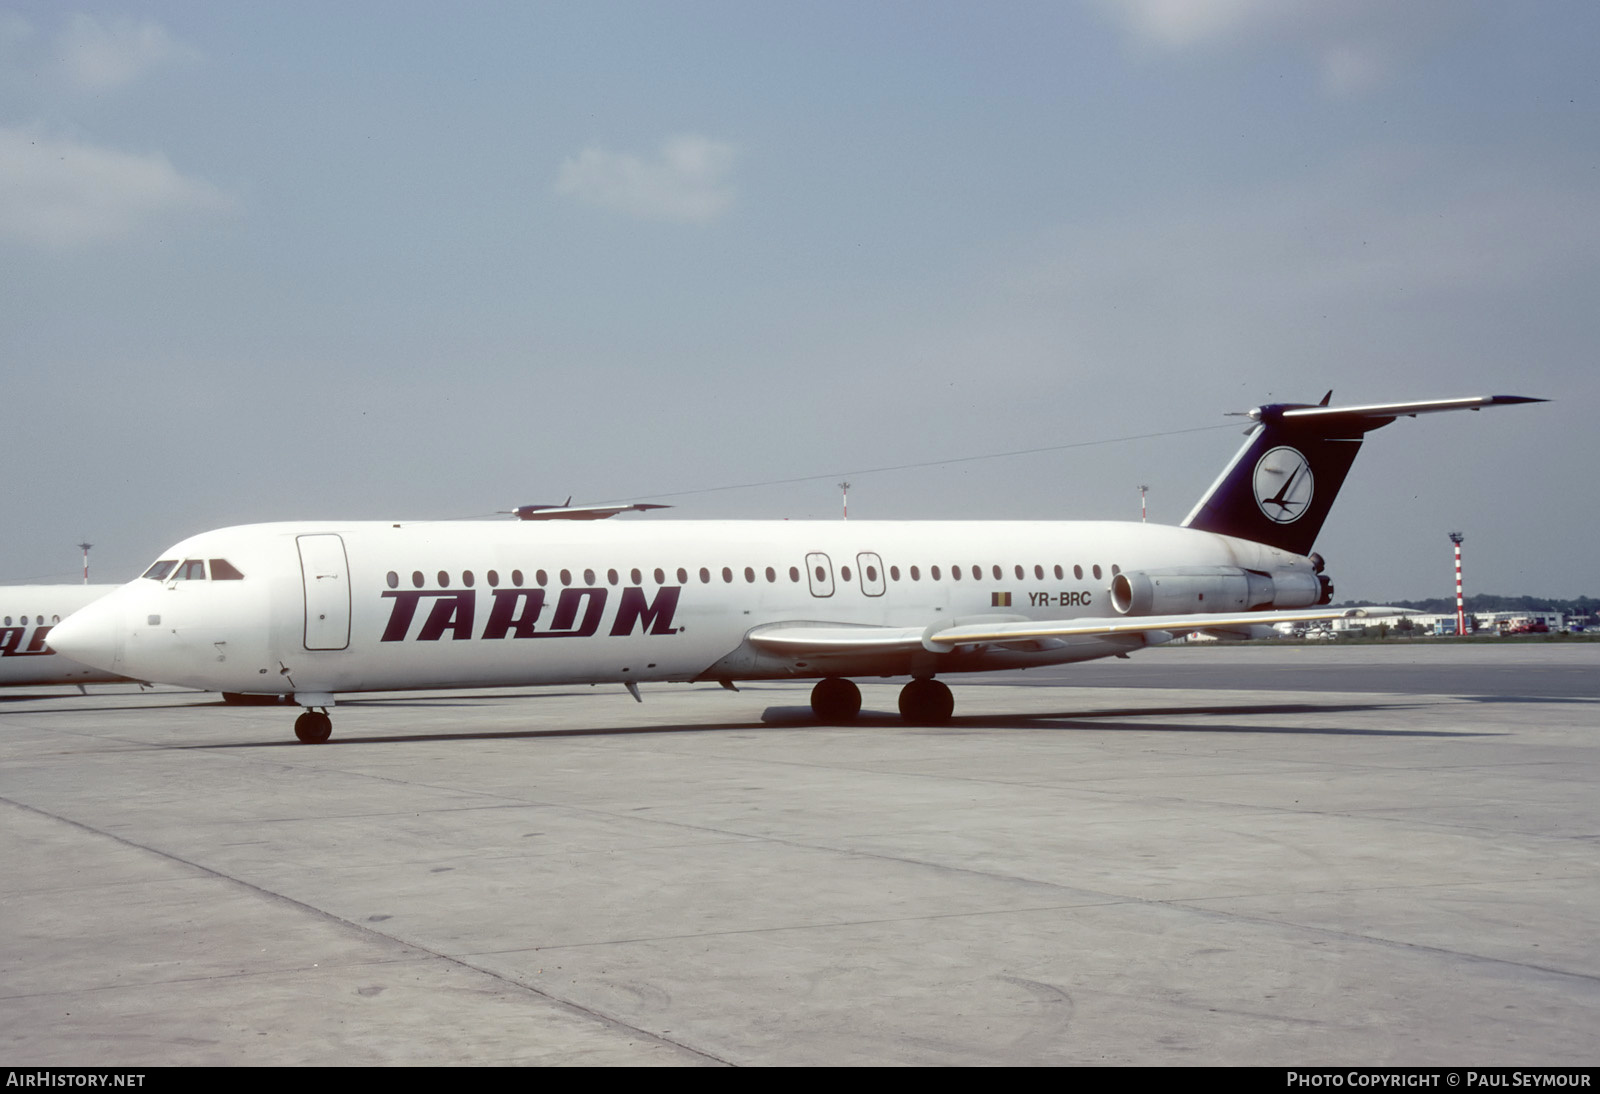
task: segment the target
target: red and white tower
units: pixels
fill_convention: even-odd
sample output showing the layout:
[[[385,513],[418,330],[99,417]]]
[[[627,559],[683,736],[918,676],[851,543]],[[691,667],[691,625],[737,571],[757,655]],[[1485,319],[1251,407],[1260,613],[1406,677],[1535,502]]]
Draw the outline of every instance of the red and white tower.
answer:
[[[78,544],[83,553],[83,582],[85,585],[89,584],[89,554],[92,544],[85,542]]]
[[[1141,522],[1147,521],[1146,498],[1148,486],[1142,483],[1139,487],[1141,498]]]
[[[1461,547],[1464,537],[1460,531],[1448,533],[1454,546],[1456,590],[1456,632],[1459,637],[1464,637],[1467,633],[1465,626],[1464,604],[1462,574]]]

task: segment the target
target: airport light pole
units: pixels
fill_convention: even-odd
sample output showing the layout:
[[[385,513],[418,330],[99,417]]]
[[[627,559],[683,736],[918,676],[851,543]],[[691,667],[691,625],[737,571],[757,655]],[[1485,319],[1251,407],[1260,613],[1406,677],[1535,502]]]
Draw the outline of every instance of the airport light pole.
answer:
[[[1448,534],[1454,546],[1456,589],[1456,606],[1457,636],[1462,637],[1466,636],[1462,576],[1461,547],[1464,537],[1460,531],[1454,531]]]
[[[1146,494],[1149,487],[1142,483],[1139,488],[1141,499],[1141,522],[1146,522],[1147,518],[1146,503]]]
[[[838,484],[842,491],[843,495],[842,503],[843,513],[843,519],[848,520],[848,493],[851,483],[847,481],[843,481]]]
[[[92,544],[85,542],[78,544],[83,553],[83,584],[87,585],[89,582],[89,554]]]

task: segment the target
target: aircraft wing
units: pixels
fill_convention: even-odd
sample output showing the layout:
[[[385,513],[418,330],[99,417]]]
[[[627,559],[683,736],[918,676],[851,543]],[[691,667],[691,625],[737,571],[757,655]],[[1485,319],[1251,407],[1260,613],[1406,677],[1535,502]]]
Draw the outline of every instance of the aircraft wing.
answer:
[[[1367,614],[1365,609],[1322,609],[1316,610],[1137,616],[1106,618],[1086,618],[1058,621],[1004,623],[997,625],[978,623],[945,628],[927,636],[925,646],[934,652],[944,652],[963,645],[1011,642],[1053,638],[1098,637],[1163,631],[1179,634],[1195,631],[1245,631],[1258,626],[1270,627],[1277,623],[1323,621],[1360,617]]]
[[[940,624],[922,628],[795,622],[758,627],[747,636],[751,646],[777,655],[884,654],[922,649],[943,654],[963,646],[1037,642],[1041,640],[1101,637],[1166,631],[1174,635],[1197,631],[1239,631],[1286,622],[1324,621],[1365,616],[1366,609],[1321,609],[1317,610],[1141,616],[1106,618],[1082,618],[1054,621],[1016,621],[984,622],[951,626]]]

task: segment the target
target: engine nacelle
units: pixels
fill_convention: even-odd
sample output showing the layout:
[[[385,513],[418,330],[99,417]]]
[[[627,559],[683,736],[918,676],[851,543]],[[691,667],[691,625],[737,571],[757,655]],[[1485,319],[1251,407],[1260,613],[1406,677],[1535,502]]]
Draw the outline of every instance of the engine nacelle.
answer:
[[[1311,606],[1323,601],[1325,579],[1313,572],[1292,570],[1261,571],[1230,567],[1194,567],[1177,569],[1127,572],[1114,576],[1111,587],[1111,603],[1117,614],[1134,616],[1246,611],[1273,608],[1285,609]]]

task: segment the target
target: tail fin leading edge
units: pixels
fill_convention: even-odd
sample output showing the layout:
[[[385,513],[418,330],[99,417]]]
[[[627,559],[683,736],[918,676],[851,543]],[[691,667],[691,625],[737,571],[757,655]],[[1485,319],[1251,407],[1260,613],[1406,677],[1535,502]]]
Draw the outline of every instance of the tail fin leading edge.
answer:
[[[1365,434],[1389,424],[1398,417],[1454,410],[1478,410],[1484,407],[1547,401],[1525,396],[1483,396],[1431,401],[1340,407],[1301,404],[1269,404],[1252,409],[1248,415],[1257,422],[1245,444],[1183,522],[1183,526],[1267,544],[1302,555],[1308,553],[1361,446]]]

